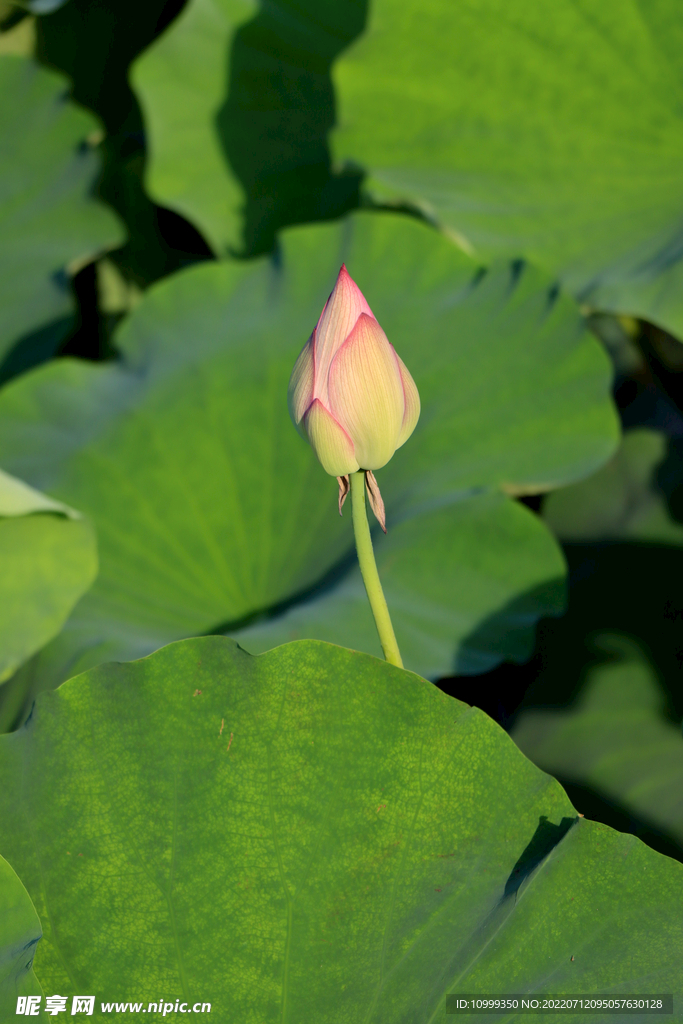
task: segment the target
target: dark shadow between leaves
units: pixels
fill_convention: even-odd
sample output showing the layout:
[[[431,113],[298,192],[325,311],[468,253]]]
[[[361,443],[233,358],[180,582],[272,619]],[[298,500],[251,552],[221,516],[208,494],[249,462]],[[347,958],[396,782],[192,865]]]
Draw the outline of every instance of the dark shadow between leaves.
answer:
[[[201,235],[184,219],[153,204],[144,191],[145,137],[141,110],[128,81],[130,63],[168,26],[184,7],[186,0],[149,0],[145,5],[129,0],[70,0],[63,7],[37,19],[36,55],[40,62],[67,75],[72,80],[72,98],[99,117],[105,129],[105,137],[97,144],[102,163],[102,171],[96,187],[97,195],[118,213],[128,229],[129,237],[123,246],[110,255],[125,277],[142,288],[188,264],[213,255]]]
[[[457,693],[447,688],[450,682],[456,683],[465,692],[481,693],[480,679],[485,677],[478,675],[477,658],[495,657],[498,651],[507,650],[509,660],[517,663],[527,661],[533,653],[536,626],[541,615],[563,615],[566,602],[566,583],[563,577],[558,577],[533,587],[519,595],[487,617],[462,641],[453,666],[459,678],[441,680],[438,684],[442,689],[469,703],[473,703],[468,696],[461,696],[461,689]],[[500,714],[491,714],[491,707],[483,707],[488,714],[500,721]],[[477,700],[473,700],[476,705],[481,707]]]
[[[558,781],[564,789],[572,803],[586,819],[598,821],[622,833],[634,835],[653,849],[669,857],[683,861],[683,849],[675,837],[665,829],[642,817],[635,815],[619,802],[609,798],[590,787],[570,781],[562,776],[557,776]]]
[[[74,329],[74,318],[67,316],[53,321],[22,336],[13,346],[0,363],[0,386],[17,376],[51,359],[59,352]]]
[[[627,542],[606,542],[591,544],[568,544],[564,546],[570,574],[570,596],[568,614],[559,623],[542,623],[529,687],[519,708],[567,707],[574,705],[583,687],[587,661],[594,664],[596,660],[592,637],[601,632],[614,632],[633,637],[646,653],[657,675],[664,699],[666,717],[677,725],[683,717],[683,689],[681,685],[683,646],[680,624],[683,613],[683,549],[655,543]]]
[[[140,121],[136,100],[127,82],[127,70],[132,60],[163,31],[184,7],[186,0],[149,0],[144,4],[131,0],[70,0],[58,9],[37,19],[36,54],[40,62],[62,71],[72,80],[74,100],[98,114],[104,124],[108,134],[114,135],[131,130],[131,118],[136,124]]]
[[[683,689],[681,682],[683,659],[683,549],[653,543],[605,542],[564,545],[569,571],[569,600],[567,613],[560,619],[544,619],[538,624],[534,655],[526,665],[506,663],[489,672],[473,677],[462,676],[439,680],[437,685],[446,692],[485,711],[505,728],[512,729],[518,715],[526,709],[568,709],[579,702],[589,669],[612,659],[608,652],[596,650],[595,638],[597,634],[616,633],[633,638],[646,654],[661,687],[664,715],[678,727],[683,717]],[[683,850],[676,839],[654,823],[638,817],[597,789],[558,777],[576,808],[587,817],[636,836],[657,851],[682,860]]]
[[[652,543],[626,542],[604,542],[563,545],[569,569],[569,598],[567,612],[560,618],[542,618],[537,627],[534,655],[526,664],[505,663],[476,677],[457,676],[442,679],[437,683],[444,691],[482,709],[507,729],[511,728],[518,714],[525,709],[568,708],[576,704],[582,691],[588,668],[610,656],[596,654],[592,640],[597,634],[613,632],[633,637],[647,654],[661,685],[666,717],[677,725],[683,717],[683,689],[681,685],[683,662],[683,549]],[[485,643],[489,626],[486,622],[476,631]]]
[[[289,225],[334,219],[359,206],[363,173],[357,166],[333,170],[327,137],[335,122],[335,101],[330,71],[333,61],[365,28],[368,0],[280,0],[263,6],[255,17],[237,30],[230,46],[228,95],[216,115],[216,129],[226,160],[244,188],[246,199],[242,256],[252,256],[272,251],[277,230]]]
[[[669,512],[674,520],[679,523],[683,523],[683,437],[668,437],[667,442],[667,451],[664,459],[657,469],[656,474],[656,484],[659,490],[664,494]]]

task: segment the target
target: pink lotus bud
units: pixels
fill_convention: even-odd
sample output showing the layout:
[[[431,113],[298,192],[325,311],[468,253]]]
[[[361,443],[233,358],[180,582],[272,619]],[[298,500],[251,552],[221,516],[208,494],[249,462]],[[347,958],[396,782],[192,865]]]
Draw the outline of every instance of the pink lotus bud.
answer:
[[[288,398],[290,414],[297,428],[307,437],[324,469],[330,475],[341,477],[356,471],[380,469],[412,433],[419,418],[420,400],[414,381],[379,325],[359,288],[342,265],[334,288],[323,310],[317,325],[298,358],[290,379]]]

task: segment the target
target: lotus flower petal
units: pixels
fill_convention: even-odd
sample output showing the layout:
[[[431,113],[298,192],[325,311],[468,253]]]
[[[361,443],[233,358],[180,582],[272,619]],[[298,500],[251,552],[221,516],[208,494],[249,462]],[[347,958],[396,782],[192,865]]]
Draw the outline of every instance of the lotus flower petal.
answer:
[[[420,414],[420,399],[411,375],[387,339],[359,288],[342,265],[334,288],[320,316],[317,326],[298,357],[289,382],[288,401],[290,414],[298,430],[307,437],[327,473],[343,479],[361,468],[367,472],[381,468],[412,433]],[[346,491],[340,479],[340,512]]]
[[[397,356],[401,380],[403,385],[405,406],[403,420],[395,448],[401,447],[413,432],[420,416],[421,406],[418,390],[412,377],[402,360]]]
[[[362,312],[353,330],[331,363],[328,383],[330,404],[330,411],[352,440],[356,459],[362,469],[379,469],[392,458],[403,422],[405,407],[404,390],[396,354],[375,318]]]
[[[343,476],[356,471],[360,468],[354,453],[354,446],[349,436],[317,398],[313,402],[304,419],[305,429],[310,442],[325,471],[332,476]]]
[[[354,327],[360,315],[364,313],[375,319],[361,291],[348,273],[346,266],[342,265],[334,288],[322,312],[315,333],[315,372],[314,397],[322,399],[323,404],[328,405],[328,379],[329,369],[333,358]]]
[[[288,404],[290,415],[299,432],[305,435],[301,422],[313,399],[315,330],[298,356],[290,378],[288,390]]]

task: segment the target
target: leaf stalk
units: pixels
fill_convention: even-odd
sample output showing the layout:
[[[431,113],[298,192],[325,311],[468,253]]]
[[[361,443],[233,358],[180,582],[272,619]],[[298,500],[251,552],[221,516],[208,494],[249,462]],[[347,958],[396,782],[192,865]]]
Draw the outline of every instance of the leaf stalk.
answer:
[[[359,563],[365,587],[386,661],[394,665],[402,668],[403,664],[377,569],[367,515],[365,493],[365,472],[361,471],[349,474],[352,504],[352,519]]]

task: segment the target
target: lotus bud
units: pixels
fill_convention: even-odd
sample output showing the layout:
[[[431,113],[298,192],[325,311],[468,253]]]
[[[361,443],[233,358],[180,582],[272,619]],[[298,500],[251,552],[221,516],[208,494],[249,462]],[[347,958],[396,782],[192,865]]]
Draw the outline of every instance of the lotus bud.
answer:
[[[344,478],[360,469],[370,471],[383,467],[412,434],[420,415],[420,401],[415,383],[378,323],[361,291],[343,264],[334,288],[322,312],[317,325],[296,361],[290,380],[288,398],[290,414],[298,430],[308,439],[325,471],[340,479],[340,507]]]

